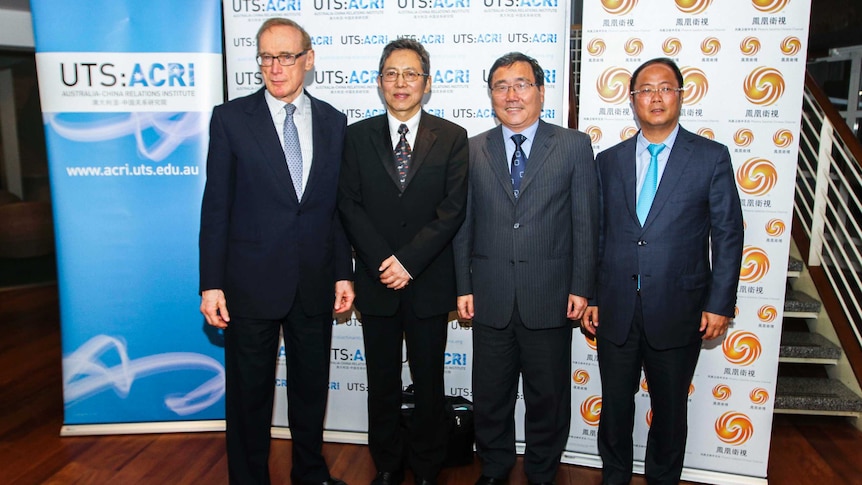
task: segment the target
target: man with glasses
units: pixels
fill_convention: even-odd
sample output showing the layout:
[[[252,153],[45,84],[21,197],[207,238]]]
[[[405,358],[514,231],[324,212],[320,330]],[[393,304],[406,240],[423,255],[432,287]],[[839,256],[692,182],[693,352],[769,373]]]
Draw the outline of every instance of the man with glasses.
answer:
[[[466,130],[422,110],[422,98],[431,91],[429,54],[419,42],[401,38],[386,45],[381,56],[377,83],[386,105],[386,114],[363,120],[348,127],[339,191],[339,206],[343,223],[356,255],[356,306],[361,314],[368,382],[368,442],[377,473],[372,485],[398,485],[403,481],[406,466],[413,470],[415,484],[434,484],[445,457],[446,441],[450,428],[444,408],[443,371],[449,312],[455,309],[455,273],[451,241],[464,219],[467,184],[468,154]],[[408,360],[414,388],[415,405],[406,437],[400,429],[402,389],[402,341],[406,342]]]
[[[524,471],[530,484],[553,484],[568,437],[571,413],[571,349],[573,320],[579,319],[593,295],[598,231],[598,185],[590,140],[586,134],[540,121],[545,91],[544,72],[535,59],[514,51],[494,61],[488,76],[492,106],[501,125],[470,139],[470,173],[467,217],[455,240],[459,317],[473,320],[473,393],[477,451],[482,463],[482,474],[476,485],[504,485],[516,460],[514,414],[520,376],[523,381],[523,397],[526,405]]]
[[[602,406],[597,445],[603,464],[603,484],[628,484],[632,477],[634,401],[643,367],[649,391],[652,414],[644,464],[648,484],[677,484],[680,478],[686,447],[688,393],[702,343],[723,336],[733,316],[743,243],[742,211],[727,147],[684,130],[679,124],[683,95],[683,76],[674,62],[666,58],[655,58],[636,68],[630,82],[631,103],[640,129],[637,135],[597,155],[602,191],[602,229],[596,306],[590,306],[582,319],[585,330],[597,336],[597,347],[602,386]]]
[[[273,18],[265,21],[257,33],[257,60],[266,87],[253,94],[218,106],[212,111],[206,185],[202,203],[200,237],[200,270],[201,310],[208,324],[224,330],[225,345],[227,449],[230,484],[270,484],[268,463],[279,330],[283,331],[287,364],[288,415],[292,441],[292,481],[294,485],[344,485],[340,480],[332,478],[321,454],[324,417],[327,397],[333,312],[345,312],[351,308],[353,297],[350,248],[336,212],[337,184],[347,117],[328,104],[316,99],[303,89],[304,75],[314,67],[314,53],[308,33],[291,19]]]

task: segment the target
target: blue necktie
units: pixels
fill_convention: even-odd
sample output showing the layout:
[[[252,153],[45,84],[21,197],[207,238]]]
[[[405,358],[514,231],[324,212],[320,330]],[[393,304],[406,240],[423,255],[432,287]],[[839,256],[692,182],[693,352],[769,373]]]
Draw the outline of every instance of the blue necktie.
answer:
[[[284,147],[283,147],[290,174],[298,201],[302,197],[302,156],[297,128],[293,119],[293,115],[296,109],[295,105],[288,103],[284,106],[286,115],[283,127]]]
[[[523,178],[527,162],[527,158],[523,151],[521,146],[524,141],[526,141],[526,136],[519,134],[514,134],[511,138],[515,144],[515,150],[511,162],[511,176],[514,194],[515,198],[518,198],[520,194],[520,185]]]
[[[404,188],[410,164],[412,154],[410,145],[406,138],[406,134],[410,131],[406,125],[402,123],[397,130],[400,135],[400,138],[395,148],[394,154],[395,156],[396,168],[402,189]]]
[[[658,154],[665,148],[665,144],[650,144],[648,147],[651,156],[646,175],[637,203],[636,210],[638,218],[642,226],[643,226],[648,215],[656,193],[658,182]]]

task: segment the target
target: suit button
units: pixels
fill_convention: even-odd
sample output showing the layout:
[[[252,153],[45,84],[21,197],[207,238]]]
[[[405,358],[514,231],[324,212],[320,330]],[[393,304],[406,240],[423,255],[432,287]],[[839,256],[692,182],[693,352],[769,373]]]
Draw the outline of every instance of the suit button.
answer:
[[[407,226],[407,223],[403,221],[400,224],[402,228]]]
[[[636,242],[638,246],[643,246],[647,245],[647,242],[643,240],[640,240]]]
[[[636,280],[638,279],[638,275],[637,274],[633,274],[632,276],[631,274],[631,278],[632,280]]]
[[[510,260],[510,265],[514,266],[515,265],[515,261],[514,260]]]
[[[513,229],[518,229],[520,227],[520,223],[515,223],[513,227],[515,228]]]

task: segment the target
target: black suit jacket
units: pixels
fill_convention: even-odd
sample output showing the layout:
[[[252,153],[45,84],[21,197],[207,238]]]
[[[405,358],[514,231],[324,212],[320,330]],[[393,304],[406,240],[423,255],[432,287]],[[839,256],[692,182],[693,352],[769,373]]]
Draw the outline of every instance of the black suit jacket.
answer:
[[[396,312],[402,295],[411,298],[414,311],[421,318],[453,311],[456,306],[454,263],[451,241],[464,219],[467,188],[468,152],[466,131],[458,125],[422,111],[412,154],[412,160],[403,191],[396,175],[392,143],[386,114],[358,122],[348,127],[339,187],[339,206],[344,226],[356,253],[356,307],[361,313],[380,316],[391,316]],[[378,266],[393,253],[414,279],[405,289],[397,292],[386,288],[379,280]]]
[[[649,343],[658,350],[679,347],[700,339],[699,329],[702,311],[733,317],[743,244],[743,225],[741,208],[728,149],[723,145],[680,128],[647,219],[642,228],[636,214],[636,136],[600,153],[597,158],[602,194],[602,225],[598,279],[599,335],[618,345],[625,342],[632,321],[637,296],[635,275],[640,274],[644,329]]]
[[[297,290],[306,313],[319,314],[333,309],[335,281],[351,279],[350,248],[336,212],[337,184],[341,162],[346,119],[342,113],[307,93],[312,109],[314,154],[309,178],[301,201],[297,200],[281,145],[261,88],[254,94],[233,100],[215,108],[212,116],[207,164],[207,180],[202,203],[200,238],[200,290],[223,289],[231,316],[277,320],[287,315]]]

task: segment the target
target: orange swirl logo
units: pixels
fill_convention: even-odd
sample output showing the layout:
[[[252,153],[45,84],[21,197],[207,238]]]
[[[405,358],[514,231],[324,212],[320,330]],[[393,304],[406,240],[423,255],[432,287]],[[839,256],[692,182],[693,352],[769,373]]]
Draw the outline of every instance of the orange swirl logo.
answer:
[[[615,15],[627,15],[637,4],[637,0],[601,0],[601,3],[604,10],[610,14]]]
[[[743,147],[747,147],[752,143],[754,139],[754,135],[752,130],[745,128],[741,128],[735,132],[733,137],[734,143],[738,146]]]
[[[597,426],[600,420],[602,401],[601,397],[593,395],[589,397],[581,403],[580,408],[581,416],[585,423],[591,426]]]
[[[783,95],[785,88],[785,82],[781,74],[777,69],[768,67],[758,67],[745,78],[743,87],[746,98],[753,104],[761,106],[766,106],[774,104]]]
[[[592,350],[596,350],[597,348],[596,343],[596,339],[586,335],[584,336],[588,347]]]
[[[740,281],[746,283],[753,283],[759,281],[769,272],[770,264],[767,254],[762,249],[752,246],[746,246],[743,251],[741,271],[740,272]]]
[[[619,67],[612,67],[603,72],[596,82],[596,88],[599,96],[605,103],[622,104],[628,99],[628,87],[631,75],[627,70]]]
[[[675,0],[676,7],[682,12],[684,13],[693,15],[702,13],[704,11],[710,6],[712,0]]]
[[[637,56],[642,52],[644,45],[641,39],[635,38],[631,38],[626,41],[624,48],[625,52],[630,56]]]
[[[604,54],[606,48],[606,44],[604,40],[600,38],[595,38],[590,41],[587,46],[587,52],[592,56],[599,56]]]
[[[714,37],[706,37],[701,43],[700,48],[703,54],[707,56],[713,56],[717,55],[721,48],[721,44],[718,38]]]
[[[732,393],[730,387],[724,384],[717,384],[712,390],[712,394],[715,399],[721,401],[725,401],[729,399]]]
[[[692,105],[701,101],[709,90],[707,77],[703,71],[694,67],[682,67],[681,71],[683,78],[684,95],[683,100],[683,105]]]
[[[645,377],[641,378],[640,387],[644,392],[649,392],[648,382],[647,381]]]
[[[719,439],[724,442],[736,446],[741,445],[747,441],[752,437],[754,430],[751,420],[744,414],[734,411],[730,411],[721,415],[715,422],[715,431]]]
[[[622,129],[620,133],[620,139],[622,140],[626,140],[636,135],[637,133],[637,127],[627,126]]]
[[[597,143],[601,140],[602,136],[602,132],[600,128],[596,126],[593,125],[586,127],[585,132],[590,138],[593,144]]]
[[[670,56],[674,56],[678,55],[682,47],[680,39],[671,37],[665,40],[662,45],[662,50],[666,55]]]
[[[759,11],[767,13],[775,13],[781,10],[786,7],[790,0],[752,0],[752,6]]]
[[[651,423],[653,418],[653,410],[651,409],[649,409],[645,416],[645,420],[648,427],[651,427]]]
[[[773,136],[773,142],[777,148],[787,148],[792,144],[794,137],[791,131],[787,129],[779,129]]]
[[[762,405],[766,403],[769,398],[769,394],[766,389],[762,388],[755,388],[750,392],[749,397],[752,403],[758,405]]]
[[[776,319],[778,315],[778,311],[774,306],[770,305],[762,305],[758,310],[757,315],[759,319],[763,322],[768,323],[772,322]]]
[[[589,374],[586,370],[582,369],[577,369],[573,374],[573,380],[575,384],[583,385],[589,382],[590,378]]]
[[[782,40],[780,45],[780,49],[783,54],[787,56],[793,56],[797,54],[801,49],[802,45],[800,39],[792,36],[788,36]]]
[[[714,131],[710,128],[701,128],[697,130],[697,134],[708,139],[713,140],[715,139],[715,135]]]
[[[740,44],[740,50],[744,55],[748,56],[752,56],[756,55],[759,51],[761,46],[759,39],[750,36],[743,39]]]
[[[754,333],[747,331],[736,331],[730,333],[722,344],[722,349],[726,359],[733,364],[746,366],[751,364],[758,359],[762,351],[762,347],[760,341]]]
[[[785,223],[780,219],[775,218],[768,220],[765,226],[766,233],[772,237],[776,237],[781,236],[784,232],[786,228]]]
[[[751,158],[743,163],[739,168],[736,175],[736,180],[740,190],[749,195],[756,196],[761,196],[766,194],[776,185],[778,176],[776,167],[768,160],[761,158]]]

